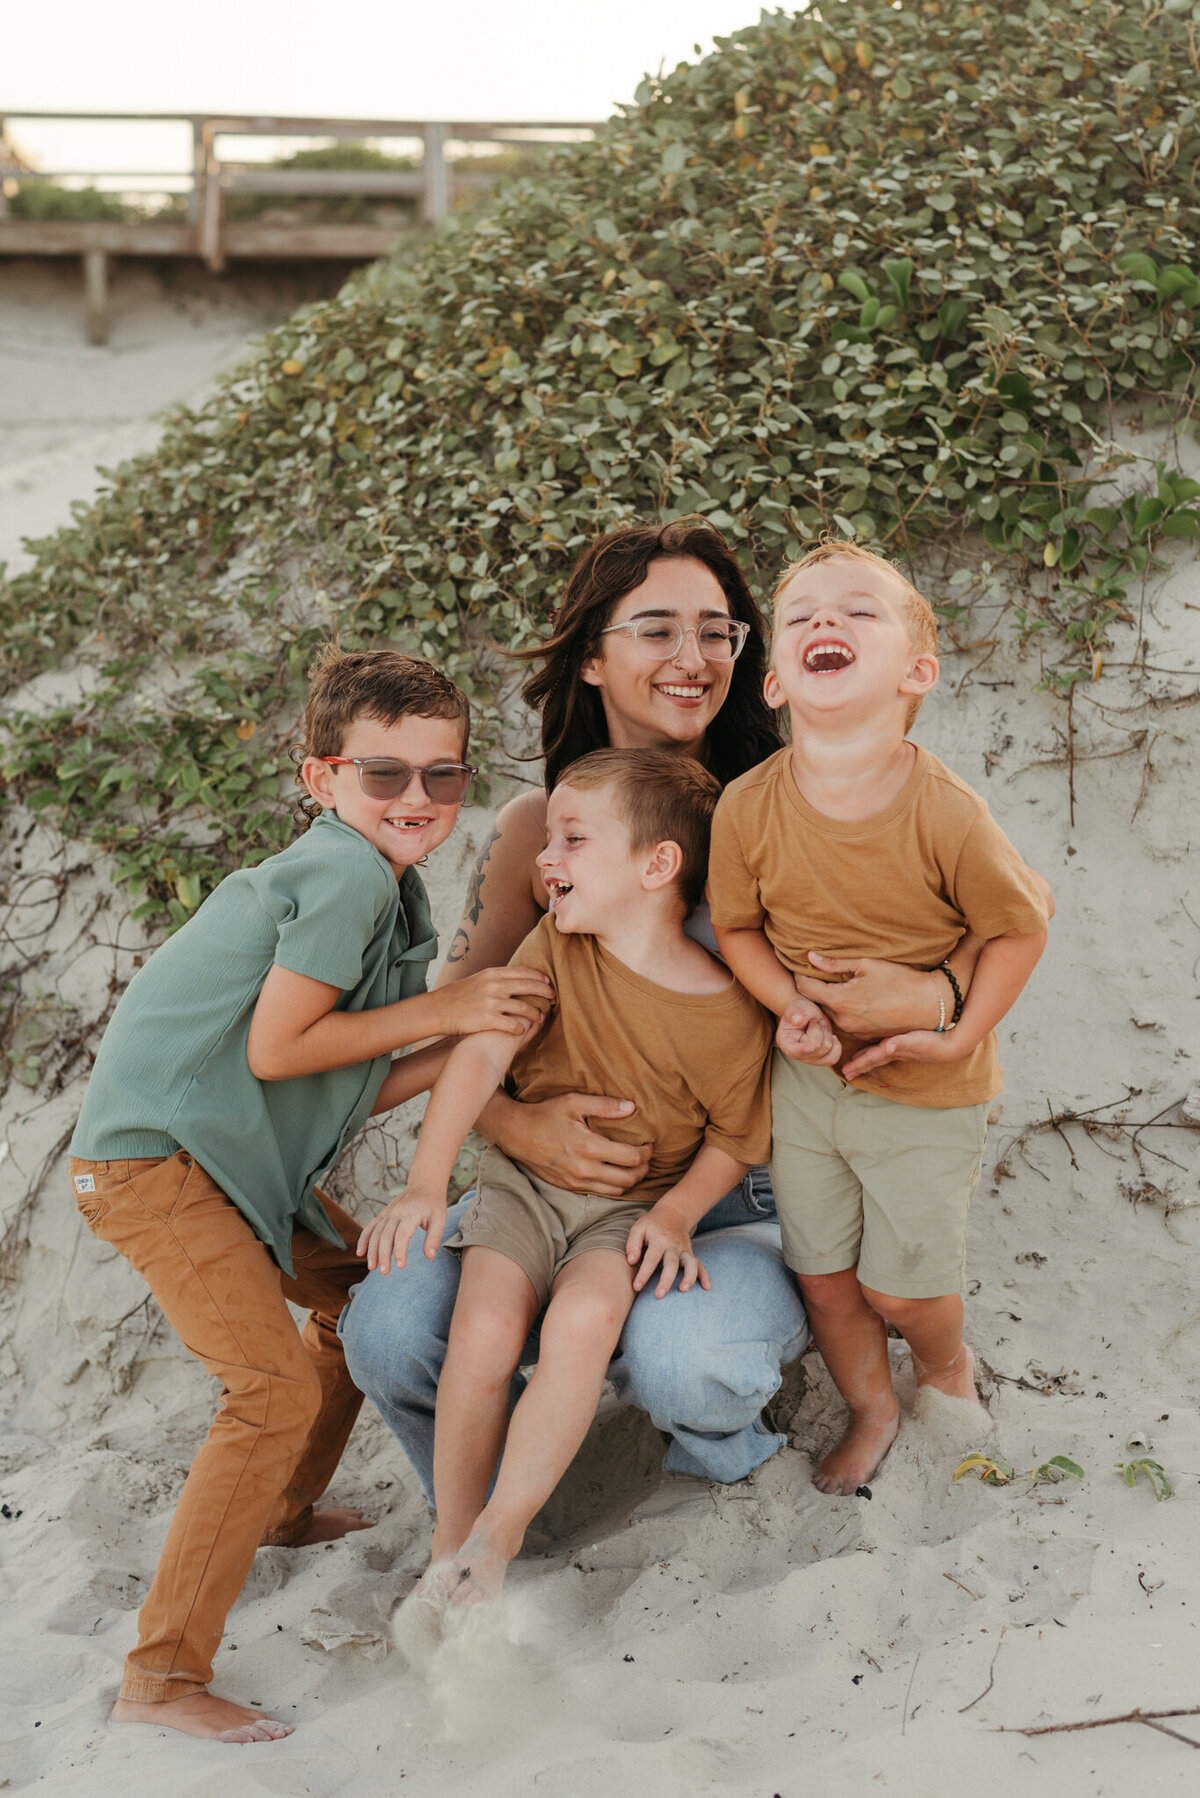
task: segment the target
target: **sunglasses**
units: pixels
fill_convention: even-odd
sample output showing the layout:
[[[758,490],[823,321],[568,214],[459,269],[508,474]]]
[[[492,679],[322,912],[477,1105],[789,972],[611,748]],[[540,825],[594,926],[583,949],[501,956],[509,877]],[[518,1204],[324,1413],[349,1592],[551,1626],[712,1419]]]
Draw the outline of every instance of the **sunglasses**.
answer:
[[[464,798],[478,770],[464,763],[441,763],[419,768],[391,758],[354,758],[327,756],[319,759],[330,765],[352,765],[357,768],[362,792],[371,799],[386,800],[398,798],[406,793],[414,777],[419,779],[430,802],[437,804],[457,804]]]

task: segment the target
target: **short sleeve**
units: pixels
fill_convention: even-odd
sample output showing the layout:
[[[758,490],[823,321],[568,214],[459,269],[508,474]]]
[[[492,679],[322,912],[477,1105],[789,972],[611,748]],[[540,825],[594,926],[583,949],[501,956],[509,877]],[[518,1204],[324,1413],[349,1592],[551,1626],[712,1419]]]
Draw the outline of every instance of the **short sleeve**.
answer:
[[[720,1096],[708,1107],[708,1119],[703,1140],[752,1167],[768,1159],[771,1145],[770,1078],[773,1030],[765,1012],[755,1004],[738,1036],[740,1040],[733,1046],[736,1072],[722,1080]]]
[[[341,854],[282,857],[261,865],[257,887],[260,901],[276,925],[275,965],[346,991],[355,988],[363,980],[365,955],[384,924],[391,907],[399,903],[398,887],[385,891],[385,873]]]
[[[726,792],[719,800],[713,817],[707,887],[707,897],[714,927],[730,929],[753,929],[762,927],[766,916],[760,897],[758,881],[748,865],[735,821],[736,794]]]
[[[973,932],[986,940],[1011,932],[1037,934],[1046,929],[1049,919],[1047,904],[1029,868],[989,812],[984,808],[961,843],[952,878],[952,900]]]
[[[510,958],[509,966],[526,966],[546,974],[553,982],[555,978],[554,956],[550,932],[557,930],[552,918],[548,913],[521,943]]]

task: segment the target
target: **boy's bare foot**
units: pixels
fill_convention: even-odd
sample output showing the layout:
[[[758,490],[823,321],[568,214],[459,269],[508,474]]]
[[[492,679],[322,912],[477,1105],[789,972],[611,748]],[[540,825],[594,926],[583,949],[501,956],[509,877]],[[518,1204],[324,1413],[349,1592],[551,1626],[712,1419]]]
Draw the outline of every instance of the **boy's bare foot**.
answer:
[[[304,1546],[339,1539],[349,1533],[374,1527],[374,1522],[359,1511],[351,1509],[333,1508],[314,1513],[307,1528],[290,1546]]]
[[[964,1343],[955,1359],[943,1367],[932,1367],[922,1362],[913,1354],[913,1366],[918,1388],[931,1387],[950,1397],[974,1403],[983,1409],[975,1384],[975,1364],[972,1352]]]
[[[293,1725],[282,1723],[256,1710],[227,1701],[205,1691],[157,1703],[136,1702],[118,1698],[110,1713],[110,1720],[119,1723],[144,1723],[173,1729],[192,1736],[238,1745],[279,1740],[293,1733]]]
[[[851,1495],[873,1478],[898,1433],[899,1412],[893,1400],[892,1406],[878,1412],[852,1418],[849,1427],[840,1442],[825,1458],[813,1477],[813,1485],[828,1495]]]

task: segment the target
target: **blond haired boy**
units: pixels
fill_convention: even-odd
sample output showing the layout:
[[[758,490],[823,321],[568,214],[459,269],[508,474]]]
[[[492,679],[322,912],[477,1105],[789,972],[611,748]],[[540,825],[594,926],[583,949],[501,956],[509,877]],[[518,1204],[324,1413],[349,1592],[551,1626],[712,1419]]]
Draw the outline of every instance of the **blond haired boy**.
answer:
[[[772,1172],[787,1262],[795,1270],[817,1343],[850,1413],[850,1428],[813,1477],[823,1492],[852,1493],[871,1478],[895,1437],[899,1417],[887,1352],[887,1324],[895,1325],[911,1348],[918,1384],[976,1403],[973,1359],[963,1340],[962,1284],[967,1211],[980,1173],[989,1103],[1002,1087],[994,1031],[1021,991],[1044,947],[1049,911],[1043,883],[1025,866],[978,796],[931,754],[907,741],[907,732],[938,675],[936,619],[927,601],[886,560],[854,546],[828,542],[787,568],[778,588],[767,701],[789,709],[792,744],[726,788],[714,818],[708,894],[720,950],[743,985],[780,1018],[772,1076]],[[964,1004],[952,1003],[951,985],[938,972],[940,1026],[868,1046],[835,1033],[818,1005],[797,996],[796,976],[812,976],[809,952],[876,956],[938,971],[968,928],[985,942]]]

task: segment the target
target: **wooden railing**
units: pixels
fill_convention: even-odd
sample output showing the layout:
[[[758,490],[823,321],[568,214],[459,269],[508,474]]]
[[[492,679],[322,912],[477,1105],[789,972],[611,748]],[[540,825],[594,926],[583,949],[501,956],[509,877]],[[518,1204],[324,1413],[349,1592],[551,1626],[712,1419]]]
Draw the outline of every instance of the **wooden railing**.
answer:
[[[0,125],[39,121],[190,126],[192,141],[191,169],[132,171],[31,170],[6,161],[0,146],[0,190],[17,191],[24,182],[99,183],[113,195],[152,191],[156,181],[186,197],[183,216],[122,221],[34,219],[12,216],[0,191],[0,255],[82,257],[84,267],[88,338],[96,343],[107,341],[107,277],[109,256],[192,257],[219,273],[230,259],[334,259],[358,262],[374,260],[394,248],[400,232],[380,224],[289,222],[227,218],[225,196],[247,194],[278,197],[402,199],[416,202],[419,219],[432,226],[442,221],[461,192],[492,184],[483,157],[471,171],[451,165],[446,146],[484,143],[513,148],[560,143],[595,130],[589,122],[414,121],[233,115],[22,112],[0,113]],[[287,169],[231,160],[222,154],[222,138],[255,136],[282,139],[415,140],[421,147],[420,167],[413,171]]]

